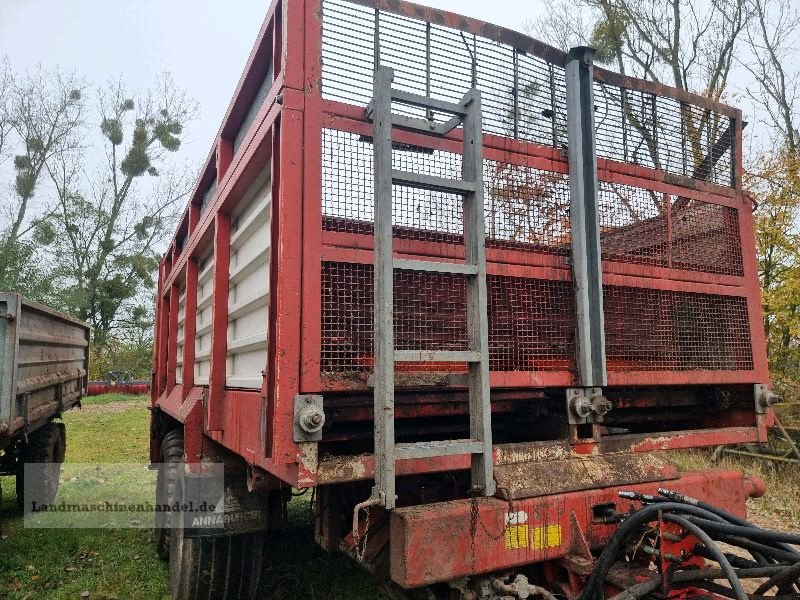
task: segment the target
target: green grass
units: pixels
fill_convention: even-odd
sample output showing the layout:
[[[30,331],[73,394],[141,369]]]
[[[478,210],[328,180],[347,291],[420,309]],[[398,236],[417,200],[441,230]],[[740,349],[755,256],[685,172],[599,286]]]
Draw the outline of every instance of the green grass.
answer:
[[[783,464],[741,456],[725,455],[714,463],[711,458],[711,451],[699,449],[672,453],[671,459],[681,471],[715,468],[739,471],[745,474],[760,477],[766,483],[767,489],[766,494],[761,498],[750,500],[748,504],[750,510],[755,510],[764,515],[779,517],[784,525],[800,530],[800,474],[794,464]],[[776,525],[777,529],[782,525]]]
[[[145,404],[149,402],[149,397],[144,395],[136,395],[117,393],[108,393],[94,396],[87,396],[81,400],[83,405],[103,405],[115,402],[129,402]]]
[[[16,509],[13,477],[4,479],[0,506],[0,598],[10,600],[57,600],[80,599],[83,591],[89,591],[91,600],[160,600],[169,598],[168,567],[156,556],[150,529],[35,529],[23,527],[22,516]],[[329,555],[316,546],[313,540],[309,493],[293,500],[289,507],[290,521],[288,529],[270,535],[259,597],[265,600],[379,600],[385,598],[368,574],[343,555]],[[109,394],[88,399],[84,404],[107,404],[111,402],[130,401],[130,407],[75,411],[65,413],[68,442],[66,462],[71,463],[149,463],[149,416],[144,398]],[[79,474],[79,481],[62,483],[59,498],[70,493],[70,485],[80,486],[84,478]],[[131,485],[131,496],[142,492]],[[66,465],[65,473],[77,467]]]
[[[83,591],[90,591],[90,598],[101,600],[158,600],[169,598],[167,566],[154,554],[151,530],[135,529],[36,529],[23,527],[22,515],[16,510],[14,479],[6,477],[3,481],[2,503],[0,509],[3,519],[0,528],[0,598],[11,600],[68,599],[80,598]],[[130,410],[107,412],[72,410],[64,415],[68,438],[66,461],[71,463],[108,462],[147,463],[149,415],[145,407],[133,402]]]

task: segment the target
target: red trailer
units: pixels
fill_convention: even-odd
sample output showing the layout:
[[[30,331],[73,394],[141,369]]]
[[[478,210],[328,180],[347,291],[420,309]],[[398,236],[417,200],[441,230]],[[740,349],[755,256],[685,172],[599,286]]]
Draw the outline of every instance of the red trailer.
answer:
[[[765,440],[771,416],[751,203],[742,186],[742,112],[713,100],[595,67],[588,47],[563,52],[514,31],[399,0],[274,0],[169,251],[160,264],[152,401],[151,459],[160,467],[159,499],[173,501],[209,461],[226,464],[226,530],[215,537],[161,521],[158,551],[169,557],[175,598],[250,598],[255,592],[265,532],[280,525],[290,489],[316,487],[316,539],[324,549],[349,551],[390,588],[423,589],[461,599],[526,598],[553,592],[571,598],[621,589],[663,571],[665,589],[681,588],[666,573],[702,562],[698,533],[669,511],[688,495],[741,521],[747,498],[763,493],[763,483],[732,472],[678,473],[664,454],[669,450]],[[647,559],[619,560],[616,537],[657,520]],[[656,517],[640,505],[673,498]],[[720,597],[693,587],[686,597]],[[678,493],[652,499],[659,487]]]

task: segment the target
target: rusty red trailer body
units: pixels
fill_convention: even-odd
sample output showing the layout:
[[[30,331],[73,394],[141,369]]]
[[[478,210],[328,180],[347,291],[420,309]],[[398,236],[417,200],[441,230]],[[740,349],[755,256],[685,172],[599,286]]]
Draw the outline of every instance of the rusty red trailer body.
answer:
[[[514,478],[510,466],[585,455],[619,457],[673,449],[765,440],[770,411],[758,409],[758,387],[768,384],[751,202],[742,188],[742,111],[686,92],[594,68],[594,80],[600,234],[608,385],[604,392],[614,405],[604,422],[584,429],[567,422],[564,391],[576,386],[576,325],[570,249],[569,167],[565,138],[565,53],[520,34],[461,16],[395,0],[274,0],[178,230],[160,266],[152,394],[155,410],[184,424],[187,458],[197,461],[212,440],[245,461],[254,472],[298,488],[359,482],[374,476],[372,448],[373,211],[371,123],[365,112],[376,64],[393,66],[398,87],[451,102],[474,84],[482,91],[490,372],[497,478]],[[466,293],[463,282],[449,275],[399,271],[395,276],[395,343],[398,349],[463,349]],[[397,375],[397,439],[446,438],[466,428],[467,403],[463,364],[403,364]],[[399,258],[464,260],[461,214],[447,193],[418,191],[395,194],[394,252]],[[461,132],[456,130],[439,139],[407,131],[395,131],[393,160],[434,176],[451,177],[460,173]],[[294,441],[296,395],[323,396],[326,424],[321,441]],[[397,461],[399,477],[468,470],[468,455]],[[556,487],[536,493],[544,504],[588,497],[578,490],[611,487],[614,481],[572,480],[569,499]],[[410,555],[400,582],[412,585],[427,582]],[[738,479],[728,496],[739,511],[745,485]],[[461,565],[442,574],[460,576],[468,566]],[[152,453],[156,462],[160,440],[154,434]],[[420,532],[404,530],[406,545]],[[680,484],[692,491],[691,477]]]

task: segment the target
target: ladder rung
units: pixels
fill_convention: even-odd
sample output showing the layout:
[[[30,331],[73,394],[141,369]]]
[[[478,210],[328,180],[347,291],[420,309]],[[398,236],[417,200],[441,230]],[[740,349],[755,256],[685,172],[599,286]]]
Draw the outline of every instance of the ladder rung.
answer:
[[[399,259],[395,259],[393,265],[395,269],[417,271],[421,271],[468,275],[476,275],[478,271],[478,266],[470,264],[444,262],[438,261]]]
[[[415,131],[426,134],[444,135],[456,128],[462,123],[462,118],[458,115],[445,122],[439,122],[410,117],[404,115],[392,114],[392,126]]]
[[[425,350],[395,350],[393,359],[397,362],[469,362],[473,363],[481,361],[481,353],[477,351],[447,351]]]
[[[426,108],[441,112],[462,116],[466,115],[467,110],[463,105],[440,100],[392,88],[391,93],[392,100],[403,104],[422,108]]]
[[[443,136],[459,126],[463,120],[462,116],[456,115],[447,121],[443,122],[434,121],[397,114],[392,113],[392,124],[393,126],[429,135],[436,135]],[[373,119],[373,104],[371,100],[366,109],[366,114],[369,119]]]
[[[456,440],[433,441],[410,443],[400,443],[395,446],[395,455],[396,459],[412,459],[454,455],[471,454],[481,454],[484,450],[484,444],[478,440],[466,439]]]
[[[475,186],[474,182],[444,178],[403,171],[392,170],[392,179],[394,184],[406,186],[419,189],[423,189],[448,193],[461,194],[471,193],[475,191]]]

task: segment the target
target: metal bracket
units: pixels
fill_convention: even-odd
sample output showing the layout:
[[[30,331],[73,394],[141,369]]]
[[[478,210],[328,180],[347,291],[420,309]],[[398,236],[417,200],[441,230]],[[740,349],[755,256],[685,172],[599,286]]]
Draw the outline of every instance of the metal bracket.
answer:
[[[569,388],[567,391],[567,412],[570,425],[581,425],[595,423],[602,423],[604,417],[613,407],[612,403],[602,394],[602,388]]]
[[[773,405],[782,402],[783,398],[770,390],[767,384],[755,384],[754,388],[755,408],[756,414],[767,414]]]
[[[294,403],[294,417],[293,438],[295,442],[317,442],[322,440],[322,430],[325,423],[325,415],[323,409],[323,396],[314,394],[300,394],[295,396]]]

